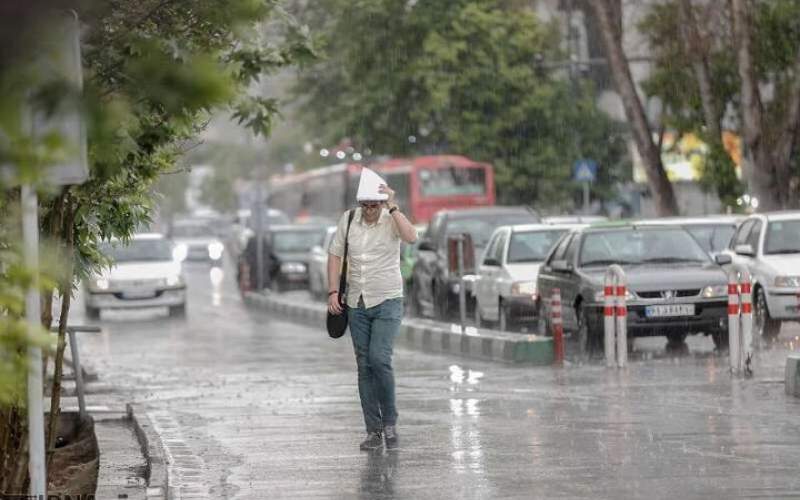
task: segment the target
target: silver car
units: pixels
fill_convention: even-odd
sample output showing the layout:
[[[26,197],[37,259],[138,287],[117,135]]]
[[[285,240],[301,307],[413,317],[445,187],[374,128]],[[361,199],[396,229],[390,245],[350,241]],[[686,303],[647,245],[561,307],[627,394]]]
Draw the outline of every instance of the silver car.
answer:
[[[536,319],[536,280],[540,266],[553,246],[565,232],[579,226],[574,224],[526,224],[500,227],[493,233],[478,269],[475,281],[475,295],[477,302],[478,316],[482,324],[496,323],[501,331],[528,324],[532,327]]]
[[[754,334],[769,340],[774,339],[779,333],[782,321],[800,321],[800,212],[777,212],[750,216],[739,226],[726,251],[732,258],[734,262],[745,265],[752,275],[753,289]]]
[[[316,245],[311,249],[309,263],[309,290],[312,296],[321,299],[325,299],[327,294],[327,272],[328,250],[335,235],[337,226],[329,226],[326,230],[325,236],[321,245]]]

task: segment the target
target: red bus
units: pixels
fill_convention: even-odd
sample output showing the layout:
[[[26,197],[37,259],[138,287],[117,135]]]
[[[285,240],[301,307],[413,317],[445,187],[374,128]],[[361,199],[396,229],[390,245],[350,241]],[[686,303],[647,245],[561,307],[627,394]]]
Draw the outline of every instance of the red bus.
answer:
[[[479,163],[462,156],[448,155],[437,155],[405,159],[390,159],[366,165],[381,175],[396,192],[397,201],[414,223],[426,223],[440,209],[482,206],[491,206],[495,204],[495,189],[493,169],[491,165]],[[285,211],[291,217],[301,216],[335,218],[348,208],[354,206],[361,165],[343,163],[302,173],[272,177],[270,184],[269,206]]]

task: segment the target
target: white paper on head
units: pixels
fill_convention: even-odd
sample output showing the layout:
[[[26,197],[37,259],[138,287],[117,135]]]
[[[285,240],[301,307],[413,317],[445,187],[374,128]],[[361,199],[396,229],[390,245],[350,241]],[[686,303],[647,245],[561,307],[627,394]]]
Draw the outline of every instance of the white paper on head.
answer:
[[[381,185],[386,184],[385,180],[369,168],[362,168],[359,184],[356,197],[358,201],[383,201],[388,200],[388,194],[378,192]]]

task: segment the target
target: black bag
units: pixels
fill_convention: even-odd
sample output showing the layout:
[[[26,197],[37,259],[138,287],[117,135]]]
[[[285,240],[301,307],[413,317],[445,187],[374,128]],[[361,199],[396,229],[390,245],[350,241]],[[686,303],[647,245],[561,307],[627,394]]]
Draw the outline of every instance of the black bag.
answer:
[[[346,230],[343,261],[337,298],[342,309],[342,313],[337,315],[327,312],[326,325],[330,338],[339,338],[344,335],[348,325],[348,320],[346,298],[348,263],[347,259],[349,242],[349,231],[354,215],[355,210],[350,210],[348,218],[347,231]]]

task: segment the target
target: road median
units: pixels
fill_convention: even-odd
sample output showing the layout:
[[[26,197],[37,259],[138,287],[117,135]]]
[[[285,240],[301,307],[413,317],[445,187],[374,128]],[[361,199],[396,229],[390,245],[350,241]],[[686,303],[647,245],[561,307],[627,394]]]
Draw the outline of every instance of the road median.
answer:
[[[443,353],[471,358],[503,362],[543,366],[552,364],[554,359],[552,338],[536,335],[511,333],[467,327],[463,334],[457,325],[417,318],[406,318],[402,323],[398,345],[411,349],[434,353]],[[302,303],[277,294],[247,292],[244,299],[248,306],[276,313],[283,319],[316,326],[323,328],[326,317],[326,309],[323,304],[308,301]]]

